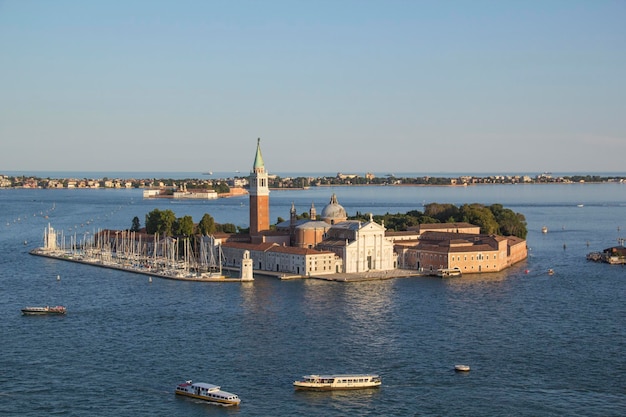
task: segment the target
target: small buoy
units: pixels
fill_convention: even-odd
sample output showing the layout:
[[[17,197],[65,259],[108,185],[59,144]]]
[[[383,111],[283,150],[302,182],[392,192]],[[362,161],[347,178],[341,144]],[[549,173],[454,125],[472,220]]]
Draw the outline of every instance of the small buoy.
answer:
[[[453,368],[458,372],[469,372],[470,370],[470,365],[458,364]]]
[[[151,284],[152,280],[152,277],[149,277],[149,281]]]
[[[525,273],[528,274],[529,272],[528,268],[527,270],[526,268]]]
[[[57,279],[56,277],[57,281],[60,281],[61,277],[60,279],[60,275],[57,275]]]

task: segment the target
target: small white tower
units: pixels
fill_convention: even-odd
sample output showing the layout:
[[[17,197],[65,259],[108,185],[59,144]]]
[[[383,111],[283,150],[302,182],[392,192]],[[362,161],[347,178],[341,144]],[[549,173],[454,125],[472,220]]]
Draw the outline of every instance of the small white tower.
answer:
[[[250,257],[250,253],[248,250],[244,250],[243,257],[241,262],[241,266],[240,277],[241,281],[254,281],[253,274],[253,261]]]

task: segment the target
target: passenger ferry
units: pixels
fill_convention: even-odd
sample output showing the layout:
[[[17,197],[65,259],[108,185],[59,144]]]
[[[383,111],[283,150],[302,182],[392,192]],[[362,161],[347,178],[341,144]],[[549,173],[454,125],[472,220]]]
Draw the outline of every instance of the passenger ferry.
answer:
[[[381,377],[375,374],[335,374],[331,375],[306,375],[300,380],[295,381],[293,384],[296,390],[347,390],[371,388],[379,387],[382,383]]]
[[[62,306],[54,306],[52,307],[48,306],[42,307],[36,306],[38,307],[26,307],[21,310],[23,315],[62,315],[66,314],[66,307]]]
[[[191,379],[184,383],[177,385],[175,392],[176,394],[207,401],[213,403],[230,406],[237,406],[241,403],[239,397],[235,394],[227,392],[221,390],[219,386],[207,383],[198,382],[193,384]]]

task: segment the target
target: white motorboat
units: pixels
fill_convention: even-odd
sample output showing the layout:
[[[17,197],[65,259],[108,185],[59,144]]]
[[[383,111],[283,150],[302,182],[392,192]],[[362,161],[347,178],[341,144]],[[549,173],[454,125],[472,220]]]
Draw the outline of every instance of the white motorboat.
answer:
[[[456,277],[460,277],[462,274],[461,270],[458,268],[451,268],[449,269],[447,268],[437,269],[437,276],[444,278]]]
[[[236,406],[240,404],[240,398],[235,394],[220,390],[220,386],[212,384],[200,382],[194,383],[190,380],[189,380],[184,383],[177,385],[175,392],[177,395],[181,395],[223,405],[232,405]]]

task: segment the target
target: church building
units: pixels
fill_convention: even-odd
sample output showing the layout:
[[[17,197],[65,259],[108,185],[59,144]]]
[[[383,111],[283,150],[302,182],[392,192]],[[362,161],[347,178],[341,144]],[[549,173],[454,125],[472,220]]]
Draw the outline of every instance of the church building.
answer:
[[[249,240],[245,242],[226,239],[222,244],[222,249],[225,259],[225,266],[240,267],[243,252],[248,251],[255,270],[304,275],[314,275],[338,273],[353,273],[377,270],[385,271],[395,269],[396,264],[392,242],[385,238],[385,227],[373,221],[371,216],[368,222],[348,220],[346,211],[339,203],[335,194],[331,195],[330,202],[322,209],[319,219],[314,205],[311,205],[308,219],[297,219],[296,207],[292,204],[289,220],[276,225],[275,230],[270,229],[268,173],[265,168],[260,146],[260,139],[258,139],[255,157],[249,180],[250,188],[250,225]]]
[[[269,184],[258,138],[255,157],[249,179],[250,231],[248,236],[225,236],[222,246],[226,267],[240,268],[243,254],[247,252],[256,272],[270,271],[274,274],[289,274],[305,276],[339,273],[366,273],[372,271],[391,271],[398,268],[430,273],[443,268],[457,268],[464,273],[497,272],[509,267],[527,257],[526,241],[512,236],[480,235],[480,227],[466,223],[421,224],[415,229],[402,232],[387,232],[383,224],[376,223],[370,213],[369,221],[349,220],[346,210],[339,203],[334,192],[318,217],[315,205],[310,206],[308,219],[298,219],[295,206],[291,207],[289,219],[271,227],[269,208]]]

